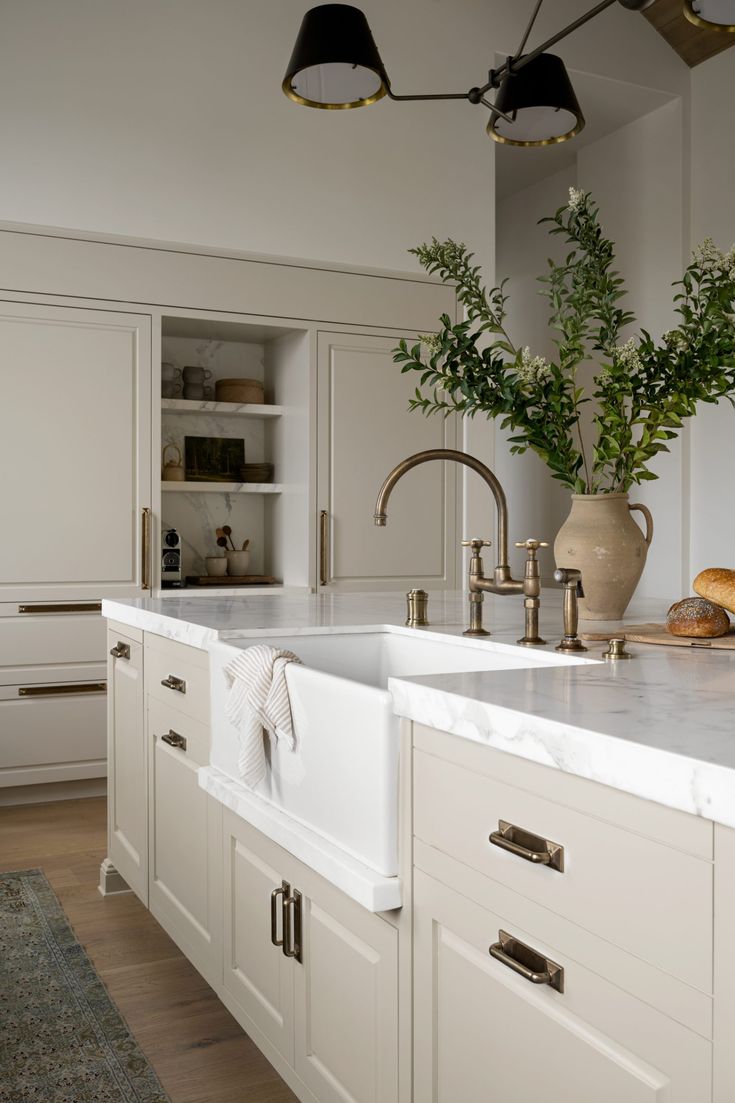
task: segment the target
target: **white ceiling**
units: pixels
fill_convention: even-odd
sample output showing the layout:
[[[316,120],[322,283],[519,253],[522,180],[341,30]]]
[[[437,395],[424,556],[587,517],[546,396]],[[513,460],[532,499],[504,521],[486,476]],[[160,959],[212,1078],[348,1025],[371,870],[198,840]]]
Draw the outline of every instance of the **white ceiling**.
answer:
[[[603,138],[615,130],[668,103],[673,97],[667,93],[587,73],[569,70],[569,74],[586,121],[585,127],[576,138],[556,145],[539,148],[525,148],[496,145],[496,197],[500,200],[574,164],[578,149]],[[505,59],[498,57],[496,65]]]

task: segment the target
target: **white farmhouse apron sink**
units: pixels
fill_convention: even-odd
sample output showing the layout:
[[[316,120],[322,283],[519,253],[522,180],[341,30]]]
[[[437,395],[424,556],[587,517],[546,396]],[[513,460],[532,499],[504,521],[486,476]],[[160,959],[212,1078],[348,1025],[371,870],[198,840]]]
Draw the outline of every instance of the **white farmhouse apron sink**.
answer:
[[[224,709],[228,689],[223,669],[238,653],[250,646],[263,643],[295,652],[304,665],[290,664],[286,671],[296,742],[295,750],[271,740],[268,772],[254,792],[379,874],[389,877],[397,875],[399,723],[387,685],[389,678],[460,672],[495,671],[570,664],[584,660],[488,641],[478,641],[417,631],[384,629],[312,634],[220,642],[210,645],[212,732],[211,765],[238,782],[239,733],[228,720]]]

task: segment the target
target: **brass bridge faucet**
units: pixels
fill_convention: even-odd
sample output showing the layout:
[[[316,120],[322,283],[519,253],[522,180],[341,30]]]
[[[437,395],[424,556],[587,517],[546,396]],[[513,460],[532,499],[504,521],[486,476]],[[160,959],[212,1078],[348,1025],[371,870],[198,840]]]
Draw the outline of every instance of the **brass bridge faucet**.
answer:
[[[493,495],[496,504],[498,561],[491,578],[485,577],[481,551],[482,547],[489,546],[489,542],[479,539],[463,541],[463,545],[472,548],[468,584],[470,607],[470,626],[463,634],[467,636],[486,636],[491,634],[482,625],[482,609],[485,591],[500,595],[523,594],[525,610],[525,635],[518,643],[529,646],[545,644],[538,634],[538,617],[540,602],[540,576],[536,553],[538,548],[549,546],[536,540],[528,540],[515,546],[527,548],[528,556],[523,580],[513,579],[508,561],[507,520],[508,515],[506,495],[496,476],[484,463],[469,454],[453,449],[431,449],[411,455],[399,463],[387,476],[379,492],[375,508],[374,521],[379,527],[387,524],[387,506],[392,490],[401,477],[413,468],[423,463],[435,460],[453,461],[469,467],[482,477]]]

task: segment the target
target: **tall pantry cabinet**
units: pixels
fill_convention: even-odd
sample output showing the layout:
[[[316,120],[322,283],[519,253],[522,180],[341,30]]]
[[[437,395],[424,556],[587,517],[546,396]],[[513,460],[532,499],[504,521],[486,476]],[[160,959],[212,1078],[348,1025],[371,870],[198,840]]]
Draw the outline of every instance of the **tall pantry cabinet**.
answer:
[[[203,575],[205,556],[217,553],[215,529],[229,523],[240,541],[250,538],[252,572],[278,580],[257,592],[434,589],[453,589],[457,575],[456,465],[430,464],[412,473],[394,492],[388,529],[375,529],[371,516],[379,486],[392,464],[415,450],[454,444],[454,424],[407,411],[414,382],[401,374],[391,355],[400,338],[432,331],[443,312],[455,317],[454,291],[428,278],[218,253],[197,248],[0,224],[0,457],[2,516],[0,551],[0,803],[72,795],[66,790],[27,791],[54,782],[92,784],[106,773],[105,732],[106,646],[100,611],[102,598],[159,597],[162,530],[175,526],[182,539],[185,575]],[[161,452],[171,441],[183,451],[187,435],[244,439],[247,463],[269,464],[273,479],[266,483],[163,480]],[[259,378],[265,387],[263,405],[160,397],[160,362],[211,368],[212,382],[225,377]],[[185,597],[235,596],[244,592],[206,587],[188,589]]]
[[[136,597],[149,580],[148,530],[151,484],[151,318],[138,314],[4,300],[0,305],[0,348],[2,352],[2,399],[0,403],[0,470],[2,474],[2,536],[0,550],[0,788],[94,778],[105,774],[105,697],[104,630],[99,612],[102,596]]]

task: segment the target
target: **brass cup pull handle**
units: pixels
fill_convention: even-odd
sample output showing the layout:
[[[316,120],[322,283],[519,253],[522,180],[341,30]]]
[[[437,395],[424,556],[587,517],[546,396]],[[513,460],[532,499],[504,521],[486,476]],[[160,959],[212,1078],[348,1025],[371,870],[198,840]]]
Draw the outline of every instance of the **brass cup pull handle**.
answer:
[[[564,846],[543,838],[503,820],[498,820],[498,829],[488,836],[491,844],[533,864],[544,865],[559,872],[564,872]]]
[[[274,946],[283,948],[284,942],[285,926],[282,927],[282,933],[279,939],[277,930],[278,924],[279,898],[281,900],[281,912],[283,909],[283,900],[290,894],[290,886],[286,881],[282,881],[282,886],[274,889],[271,894],[270,903],[271,925],[271,941]]]
[[[546,985],[560,993],[564,993],[564,968],[502,930],[498,930],[499,941],[491,945],[488,952],[495,959],[518,974],[531,983],[538,985]]]
[[[293,890],[292,895],[284,896],[282,907],[283,936],[282,949],[284,956],[294,959],[300,963],[302,962],[301,929],[301,906],[302,896],[298,890]]]
[[[116,659],[121,659],[130,660],[131,652],[130,646],[121,641],[118,641],[117,645],[110,650],[110,655]]]
[[[173,748],[186,751],[187,745],[186,738],[170,729],[169,732],[161,736],[162,741]]]
[[[185,694],[186,692],[186,681],[171,674],[169,674],[165,679],[161,680],[161,685],[166,688]]]

